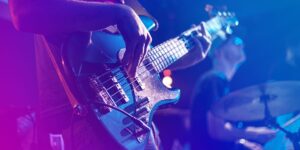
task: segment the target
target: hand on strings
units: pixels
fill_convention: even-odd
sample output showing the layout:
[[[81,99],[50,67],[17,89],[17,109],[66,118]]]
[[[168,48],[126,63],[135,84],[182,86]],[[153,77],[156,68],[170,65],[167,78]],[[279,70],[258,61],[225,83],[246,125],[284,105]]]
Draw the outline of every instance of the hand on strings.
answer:
[[[150,33],[148,31],[138,16],[130,7],[123,5],[120,13],[121,15],[117,24],[118,28],[122,35],[126,44],[126,51],[122,60],[122,63],[125,67],[131,77],[134,77],[136,73],[138,67],[144,58],[147,52],[149,46],[152,40]]]

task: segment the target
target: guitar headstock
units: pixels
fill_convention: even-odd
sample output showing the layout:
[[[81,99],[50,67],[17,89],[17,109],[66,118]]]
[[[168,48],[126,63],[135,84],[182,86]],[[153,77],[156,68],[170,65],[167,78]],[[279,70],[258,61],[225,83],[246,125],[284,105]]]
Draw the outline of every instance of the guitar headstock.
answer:
[[[212,39],[219,37],[223,39],[226,39],[226,35],[231,34],[232,34],[232,27],[235,27],[239,25],[239,22],[234,12],[232,12],[228,11],[226,6],[222,6],[222,7],[216,9],[211,5],[206,5],[205,7],[205,11],[207,12],[211,19],[205,22],[205,26],[207,30],[211,35]]]
[[[213,40],[214,39],[217,37],[219,37],[223,39],[226,39],[226,35],[231,34],[232,34],[232,27],[238,26],[239,22],[234,12],[227,11],[227,7],[225,6],[222,7],[218,9],[216,9],[211,5],[206,5],[205,10],[207,12],[211,19],[205,22],[205,26],[207,30],[210,34]]]
[[[230,28],[238,26],[239,22],[234,12],[231,12],[227,11],[227,8],[223,8],[222,11],[214,9],[213,8],[210,4],[209,6],[211,7],[206,7],[205,9],[208,13],[211,18],[208,21],[204,22],[203,23],[203,24],[206,29],[208,33],[212,39],[213,40],[219,37],[224,40],[228,37],[226,36],[232,34],[232,29]],[[186,37],[192,36],[190,35],[196,34],[202,31],[201,26],[199,25],[195,26],[194,26],[188,30],[182,33]]]

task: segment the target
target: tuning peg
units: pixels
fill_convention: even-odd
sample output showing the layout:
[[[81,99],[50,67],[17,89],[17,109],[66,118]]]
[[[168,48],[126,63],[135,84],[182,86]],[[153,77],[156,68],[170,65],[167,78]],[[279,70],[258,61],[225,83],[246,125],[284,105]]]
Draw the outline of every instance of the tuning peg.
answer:
[[[232,34],[233,32],[231,28],[229,27],[231,26],[227,26],[226,29],[225,29],[227,34]]]
[[[209,13],[210,14],[211,14],[213,10],[213,6],[209,4],[206,4],[205,7],[205,11]]]
[[[217,13],[218,16],[222,16],[222,14],[219,10]]]

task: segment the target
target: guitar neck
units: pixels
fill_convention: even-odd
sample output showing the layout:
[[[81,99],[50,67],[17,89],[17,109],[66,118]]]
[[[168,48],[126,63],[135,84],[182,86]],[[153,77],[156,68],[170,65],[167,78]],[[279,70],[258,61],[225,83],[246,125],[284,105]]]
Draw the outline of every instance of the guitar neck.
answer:
[[[151,62],[153,67],[156,71],[157,72],[161,72],[186,54],[187,54],[189,50],[188,49],[186,46],[185,42],[177,37],[164,42],[152,48],[148,53],[148,61],[150,61]]]
[[[150,49],[147,55],[147,62],[150,62],[155,70],[159,73],[181,58],[189,52],[194,46],[193,42],[190,36],[194,30],[195,31],[201,29],[200,25],[193,27],[186,31],[181,34],[181,36],[176,37],[172,39],[170,39]],[[204,23],[206,29],[212,38],[212,40],[216,38],[216,36],[221,29],[222,29],[222,25],[219,18],[214,18]]]

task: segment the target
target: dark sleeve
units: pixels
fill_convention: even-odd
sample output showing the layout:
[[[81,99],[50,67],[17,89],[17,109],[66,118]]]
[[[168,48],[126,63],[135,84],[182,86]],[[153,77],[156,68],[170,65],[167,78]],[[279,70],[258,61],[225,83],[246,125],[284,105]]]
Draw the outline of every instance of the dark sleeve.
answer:
[[[208,131],[207,120],[207,113],[210,109],[214,103],[226,94],[227,83],[225,79],[224,79],[220,76],[213,74],[200,79],[197,84],[197,85],[194,90],[195,90],[192,104],[191,108],[191,146],[194,147],[204,147],[207,145],[211,144],[212,140],[209,135]]]

